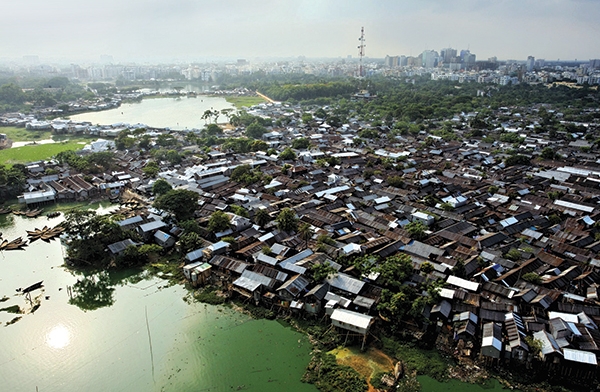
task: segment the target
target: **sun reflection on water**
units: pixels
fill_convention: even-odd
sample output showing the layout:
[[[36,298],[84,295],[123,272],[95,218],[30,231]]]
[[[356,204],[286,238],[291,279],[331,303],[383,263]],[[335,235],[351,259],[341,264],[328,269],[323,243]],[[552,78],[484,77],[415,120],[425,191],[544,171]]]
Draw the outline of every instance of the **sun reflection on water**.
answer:
[[[46,337],[46,341],[47,345],[53,348],[61,349],[67,346],[70,342],[71,334],[68,328],[61,324],[55,326],[47,333]]]

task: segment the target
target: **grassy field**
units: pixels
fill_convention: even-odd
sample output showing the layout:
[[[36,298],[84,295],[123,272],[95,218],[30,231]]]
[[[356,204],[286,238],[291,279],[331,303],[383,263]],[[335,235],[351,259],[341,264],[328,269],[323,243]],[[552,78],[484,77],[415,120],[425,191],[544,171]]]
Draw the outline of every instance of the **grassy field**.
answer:
[[[77,150],[83,148],[84,144],[79,141],[69,141],[67,142],[55,143],[47,144],[31,145],[20,147],[0,150],[0,163],[5,164],[25,163],[35,161],[49,159],[60,152],[70,150]]]
[[[225,97],[226,101],[232,104],[237,108],[240,108],[245,106],[248,107],[262,103],[266,102],[263,98],[254,96],[244,96],[240,97]]]
[[[20,141],[28,141],[48,139],[52,138],[52,134],[50,130],[42,131],[28,130],[24,128],[16,127],[0,127],[0,133],[6,134],[8,139],[10,139],[15,142]]]

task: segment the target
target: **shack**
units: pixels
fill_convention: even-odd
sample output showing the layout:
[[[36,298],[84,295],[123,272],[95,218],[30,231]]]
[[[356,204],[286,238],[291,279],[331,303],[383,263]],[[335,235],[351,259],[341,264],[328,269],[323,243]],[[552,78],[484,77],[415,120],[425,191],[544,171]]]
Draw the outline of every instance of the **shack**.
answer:
[[[344,309],[335,309],[331,315],[332,325],[347,331],[347,337],[350,332],[363,336],[363,341],[362,346],[364,346],[369,329],[374,321],[374,317]]]

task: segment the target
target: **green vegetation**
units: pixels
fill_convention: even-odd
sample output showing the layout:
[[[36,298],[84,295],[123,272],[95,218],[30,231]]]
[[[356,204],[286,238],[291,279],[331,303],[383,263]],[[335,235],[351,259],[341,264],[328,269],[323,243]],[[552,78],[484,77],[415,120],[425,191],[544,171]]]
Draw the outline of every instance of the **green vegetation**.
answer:
[[[7,138],[15,142],[24,141],[29,141],[51,139],[52,137],[52,132],[49,130],[28,130],[23,127],[12,127],[0,127],[0,133],[3,133],[7,135]]]
[[[240,165],[233,170],[231,174],[231,180],[234,181],[239,182],[246,185],[250,185],[264,180],[265,176],[264,175],[259,168],[252,169],[250,165]]]
[[[0,150],[0,162],[12,164],[17,163],[25,163],[42,160],[47,160],[60,153],[66,151],[74,151],[83,148],[83,146],[80,142],[70,141],[71,142],[54,143],[34,145],[30,145],[26,146]]]
[[[114,257],[111,253],[106,251],[107,245],[127,239],[139,240],[137,233],[122,229],[115,221],[116,217],[104,215],[96,215],[96,211],[86,210],[71,210],[65,214],[65,232],[69,237],[67,249],[67,261],[70,265],[103,270],[112,265],[116,267],[125,268],[145,264],[147,260],[146,255],[139,255],[134,259],[131,253],[123,257]]]
[[[296,159],[296,155],[294,151],[291,148],[287,147],[279,154],[279,158],[283,160],[294,160]]]
[[[189,219],[193,216],[196,209],[199,196],[196,192],[182,189],[175,189],[164,194],[157,198],[154,203],[154,207],[159,209],[168,211],[173,214],[178,221],[184,221]]]
[[[412,222],[411,222],[404,227],[405,230],[410,234],[411,238],[418,240],[424,239],[427,235],[425,232],[427,230],[427,226],[421,222],[416,220]]]
[[[226,298],[217,294],[216,288],[208,286],[200,290],[195,291],[193,296],[196,301],[204,303],[214,305],[220,305],[226,302]]]
[[[449,362],[443,358],[439,352],[435,350],[428,350],[418,347],[413,344],[406,342],[401,342],[395,339],[386,336],[382,336],[381,341],[383,345],[383,350],[390,355],[403,361],[406,368],[406,374],[416,370],[418,375],[426,375],[440,381],[447,379]]]
[[[283,231],[290,232],[295,232],[298,228],[298,219],[294,210],[290,208],[283,208],[278,215],[276,219],[278,229]]]
[[[536,284],[541,284],[543,281],[541,277],[537,274],[533,272],[531,272],[523,274],[522,279],[529,282]]]
[[[207,228],[209,232],[214,233],[221,232],[227,230],[230,226],[230,220],[229,215],[222,211],[216,210],[218,211],[213,212],[209,220]]]
[[[263,227],[268,223],[271,221],[271,217],[266,209],[260,209],[256,210],[254,217],[254,222],[261,227]]]
[[[115,168],[115,157],[113,152],[108,151],[89,154],[85,156],[80,156],[71,150],[67,150],[56,154],[55,158],[62,164],[66,163],[70,166],[84,173],[89,174],[101,173],[107,170]]]
[[[225,97],[226,101],[230,103],[236,107],[236,108],[249,107],[263,103],[267,102],[260,96],[239,96],[237,97],[233,96]]]
[[[173,189],[171,185],[165,180],[161,178],[162,179],[159,179],[153,184],[152,189],[153,194],[158,197],[167,193]]]
[[[367,383],[357,371],[348,366],[338,364],[334,355],[320,352],[318,352],[312,358],[302,379],[303,382],[314,384],[321,392],[363,392],[367,390]]]

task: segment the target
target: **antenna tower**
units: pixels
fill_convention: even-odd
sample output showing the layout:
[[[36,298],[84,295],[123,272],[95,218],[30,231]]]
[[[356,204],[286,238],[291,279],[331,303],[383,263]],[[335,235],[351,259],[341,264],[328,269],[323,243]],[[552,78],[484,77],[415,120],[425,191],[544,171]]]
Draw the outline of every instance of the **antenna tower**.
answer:
[[[359,39],[360,45],[358,46],[359,52],[359,78],[363,78],[363,66],[362,61],[365,54],[365,46],[366,48],[365,42],[364,31],[364,27],[361,27],[361,35]]]

